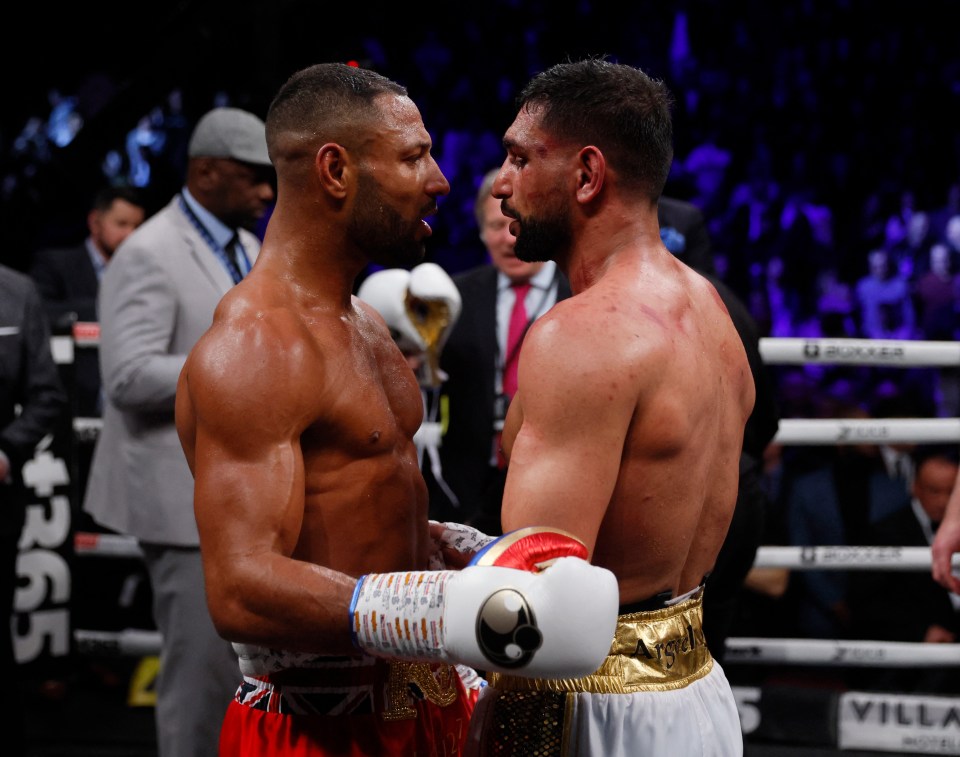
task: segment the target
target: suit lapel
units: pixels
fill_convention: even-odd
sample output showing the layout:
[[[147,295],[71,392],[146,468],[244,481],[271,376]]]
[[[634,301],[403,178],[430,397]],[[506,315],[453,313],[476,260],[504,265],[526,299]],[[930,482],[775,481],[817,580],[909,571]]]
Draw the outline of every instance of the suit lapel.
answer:
[[[219,296],[223,296],[233,285],[232,278],[203,238],[184,215],[175,200],[173,206],[175,225],[183,236],[190,261],[217,292]]]

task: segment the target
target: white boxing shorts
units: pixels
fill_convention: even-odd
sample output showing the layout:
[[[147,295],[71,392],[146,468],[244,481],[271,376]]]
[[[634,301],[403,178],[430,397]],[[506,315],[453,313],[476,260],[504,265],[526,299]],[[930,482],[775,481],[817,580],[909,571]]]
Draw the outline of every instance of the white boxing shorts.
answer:
[[[466,754],[475,757],[517,757],[534,754],[551,757],[631,757],[638,755],[673,755],[677,757],[740,757],[743,753],[743,742],[735,699],[721,666],[714,661],[706,646],[702,629],[702,588],[685,600],[660,609],[621,614],[609,655],[595,673],[584,678],[551,680],[492,674],[474,710]]]

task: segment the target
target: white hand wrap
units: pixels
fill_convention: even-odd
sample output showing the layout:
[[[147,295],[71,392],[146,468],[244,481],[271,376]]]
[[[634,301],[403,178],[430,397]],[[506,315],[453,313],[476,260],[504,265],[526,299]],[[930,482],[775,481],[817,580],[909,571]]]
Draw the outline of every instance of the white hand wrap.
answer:
[[[616,579],[610,571],[594,566],[579,557],[558,557],[540,572],[495,566],[475,565],[460,571],[420,571],[366,575],[359,580],[350,608],[355,645],[372,654],[412,659],[462,663],[485,670],[542,678],[570,678],[594,673],[608,652],[615,632],[619,599]]]
[[[452,522],[429,521],[431,525],[443,527],[439,540],[433,539],[436,549],[448,548],[460,553],[473,555],[495,541],[497,537],[490,536],[468,525]]]

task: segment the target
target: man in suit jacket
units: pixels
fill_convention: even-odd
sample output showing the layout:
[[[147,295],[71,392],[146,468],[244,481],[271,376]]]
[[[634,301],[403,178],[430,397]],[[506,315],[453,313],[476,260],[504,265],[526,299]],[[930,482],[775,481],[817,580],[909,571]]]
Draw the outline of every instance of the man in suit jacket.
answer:
[[[960,596],[951,593],[935,581],[929,571],[858,571],[851,576],[850,603],[856,637],[889,641],[936,643],[956,643],[960,637]],[[879,546],[930,547],[942,519],[959,470],[957,446],[925,445],[916,446],[912,455],[915,469],[910,506],[898,510],[875,523],[868,529],[866,543]],[[896,691],[920,691],[955,694],[960,692],[954,669],[883,669],[869,676],[870,684]]]
[[[191,135],[186,185],[170,203],[134,232],[118,249],[102,280],[99,296],[101,374],[107,399],[102,432],[96,446],[84,506],[96,522],[115,531],[136,536],[144,553],[154,600],[154,617],[163,638],[156,710],[159,757],[198,757],[216,754],[220,724],[236,685],[238,664],[230,645],[219,637],[208,614],[193,503],[193,479],[179,442],[174,419],[176,383],[188,352],[210,325],[217,302],[249,270],[259,250],[259,239],[252,231],[274,198],[273,171],[267,153],[264,123],[253,114],[233,108],[216,108],[202,117]]]
[[[815,467],[789,474],[784,498],[788,541],[795,546],[836,545],[861,546],[868,543],[872,524],[909,505],[909,496],[900,480],[889,476],[876,444],[836,445],[826,450],[826,459]],[[805,637],[834,639],[848,637],[851,632],[850,595],[850,575],[845,571],[801,571],[790,581],[791,602],[797,613],[797,631]],[[865,419],[871,416],[855,399],[839,394],[833,415],[838,418]]]
[[[88,235],[82,243],[73,247],[40,250],[35,253],[29,274],[36,284],[52,329],[58,333],[68,333],[74,321],[97,322],[96,299],[102,274],[116,249],[145,219],[146,211],[144,203],[135,187],[109,186],[100,190],[95,196],[87,216]],[[97,417],[101,416],[99,367],[96,350],[81,349],[74,354],[74,413],[79,417]]]
[[[5,713],[4,744],[5,754],[24,755],[22,723],[24,693],[17,685],[18,674],[10,622],[18,580],[16,566],[19,550],[18,545],[25,521],[28,493],[22,481],[22,467],[33,455],[38,442],[53,430],[67,402],[50,348],[50,333],[35,286],[26,275],[0,265],[0,622],[0,674],[4,683],[0,688],[0,711]]]

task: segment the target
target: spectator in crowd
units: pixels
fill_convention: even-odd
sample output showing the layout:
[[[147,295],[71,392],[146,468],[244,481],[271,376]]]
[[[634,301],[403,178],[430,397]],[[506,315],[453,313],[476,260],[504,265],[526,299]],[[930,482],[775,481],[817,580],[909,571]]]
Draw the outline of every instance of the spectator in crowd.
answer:
[[[958,316],[957,302],[960,291],[960,280],[957,276],[954,258],[948,246],[942,243],[936,243],[931,246],[928,254],[929,262],[926,270],[914,279],[913,294],[918,320],[920,338],[927,340],[954,340],[957,334]]]
[[[955,643],[960,633],[960,597],[936,583],[927,571],[858,571],[851,576],[850,605],[857,638],[893,641],[935,643]],[[913,454],[915,473],[909,507],[901,508],[868,526],[865,544],[880,546],[926,547],[932,546],[958,473],[958,450],[956,446],[918,445]],[[925,691],[929,693],[960,693],[955,670],[947,668],[880,668],[867,678],[873,685],[896,691]],[[890,598],[901,599],[901,608],[895,612],[890,612]]]
[[[4,752],[15,757],[26,755],[24,740],[24,692],[19,682],[20,675],[14,652],[11,619],[17,582],[18,544],[25,521],[28,495],[22,476],[23,465],[33,456],[36,446],[44,436],[52,432],[67,402],[50,348],[50,332],[35,285],[26,275],[0,265],[0,561],[0,675],[4,684],[0,687],[0,709],[4,714]]]
[[[910,214],[902,234],[898,234],[898,240],[887,245],[890,255],[891,262],[905,279],[909,281],[914,281],[924,274],[929,268],[929,255],[932,239],[930,228],[931,223],[929,213],[918,210]]]
[[[52,329],[56,332],[66,332],[74,322],[97,322],[96,300],[102,275],[117,248],[143,221],[146,215],[146,204],[136,189],[123,186],[107,186],[96,193],[87,216],[88,234],[81,244],[63,249],[43,249],[36,252],[29,272],[41,296]],[[82,350],[75,353],[75,413],[81,417],[97,417],[101,415],[100,378],[96,351]]]
[[[896,268],[890,259],[889,253],[883,249],[874,249],[868,256],[869,272],[857,281],[855,289],[858,304],[860,336],[872,339],[912,339],[915,335],[915,312],[908,282]]]
[[[929,268],[914,281],[913,293],[919,320],[920,338],[932,341],[953,341],[960,333],[960,278],[956,271],[956,261],[959,253],[954,253],[946,243],[938,242],[931,246],[929,252]],[[955,417],[960,414],[960,369],[956,366],[941,366],[937,370],[936,402],[938,406],[938,414],[944,417]]]
[[[237,659],[230,645],[217,634],[207,608],[196,521],[193,509],[193,479],[175,429],[174,406],[177,381],[188,352],[210,324],[220,298],[249,271],[261,244],[252,231],[274,198],[273,171],[267,152],[263,121],[251,113],[233,108],[215,108],[200,119],[190,137],[186,182],[181,192],[126,240],[106,269],[99,293],[101,340],[99,353],[106,399],[102,431],[95,448],[84,508],[100,526],[138,538],[150,578],[156,624],[162,635],[161,666],[157,688],[156,719],[159,757],[205,757],[216,754],[220,723],[237,683]]]
[[[827,459],[794,476],[790,474],[789,490],[784,492],[788,538],[794,546],[861,545],[868,542],[868,529],[872,523],[908,505],[909,499],[902,481],[888,475],[877,446],[873,444],[837,445],[827,452]],[[849,577],[840,571],[802,571],[796,575],[790,589],[798,617],[798,629],[804,637],[833,639],[850,637],[852,630],[848,600]],[[869,411],[840,390],[835,408],[827,417],[856,419],[870,418]]]

